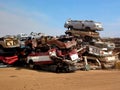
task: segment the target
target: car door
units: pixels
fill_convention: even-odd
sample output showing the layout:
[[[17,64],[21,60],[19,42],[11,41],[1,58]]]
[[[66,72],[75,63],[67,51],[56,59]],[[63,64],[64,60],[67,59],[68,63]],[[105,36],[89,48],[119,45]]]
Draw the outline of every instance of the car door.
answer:
[[[82,22],[80,21],[74,21],[73,24],[73,28],[76,29],[82,29]]]

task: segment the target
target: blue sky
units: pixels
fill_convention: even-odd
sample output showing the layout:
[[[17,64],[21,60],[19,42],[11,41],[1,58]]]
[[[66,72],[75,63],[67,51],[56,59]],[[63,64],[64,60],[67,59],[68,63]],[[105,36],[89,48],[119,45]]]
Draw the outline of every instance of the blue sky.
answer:
[[[100,22],[103,24],[104,30],[102,31],[100,31],[100,36],[103,37],[119,37],[120,33],[120,0],[0,0],[0,36],[8,35],[9,34],[14,34],[25,33],[29,34],[31,32],[40,32],[44,33],[48,35],[63,35],[66,30],[66,28],[64,28],[64,24],[66,20],[70,18],[74,20],[92,20]]]

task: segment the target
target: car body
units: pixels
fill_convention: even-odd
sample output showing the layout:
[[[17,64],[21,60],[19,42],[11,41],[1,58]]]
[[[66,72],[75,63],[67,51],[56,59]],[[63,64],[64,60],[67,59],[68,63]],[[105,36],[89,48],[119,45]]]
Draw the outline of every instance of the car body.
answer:
[[[64,27],[70,29],[74,29],[87,30],[95,31],[95,30],[99,31],[103,30],[103,27],[101,23],[100,22],[96,22],[91,20],[67,20],[64,25]]]
[[[0,40],[0,49],[3,48],[15,48],[20,47],[20,43],[17,37],[8,35],[7,36],[1,37]]]
[[[16,55],[8,56],[4,56],[0,54],[0,62],[5,63],[3,64],[11,65],[18,61],[18,56]]]
[[[67,34],[71,36],[71,35],[74,36],[80,36],[84,37],[87,36],[95,38],[99,38],[100,37],[98,32],[87,31],[89,32],[84,31],[72,30],[66,30],[65,34]]]
[[[66,38],[68,37],[61,37],[63,38],[56,39],[52,39],[47,42],[49,44],[54,45],[62,49],[69,48],[70,48],[76,45],[78,43],[71,37]]]
[[[66,53],[64,54],[64,58],[62,57],[57,56],[57,52],[56,49],[51,49],[46,52],[32,53],[29,55],[28,55],[26,63],[28,64],[30,68],[34,68],[35,66],[39,66],[40,68],[47,67],[48,71],[50,69],[49,65],[50,66],[52,67],[53,65],[52,71],[56,71],[57,72],[61,69],[67,72],[76,71],[75,63],[76,63],[79,58],[77,53],[76,50],[73,50],[68,53]]]
[[[47,52],[42,52],[36,53],[32,53],[29,55],[28,55],[27,59],[27,63],[31,63],[32,60],[32,63],[40,65],[43,64],[53,64],[54,63],[54,59],[53,61],[51,57],[53,57],[51,56],[58,57],[56,55],[56,51],[54,48],[53,50],[51,49]],[[76,62],[79,58],[76,50],[74,49],[68,53],[66,54],[69,55],[71,61],[75,61]],[[64,56],[66,55],[65,53]],[[68,60],[69,60],[69,59],[68,58]]]

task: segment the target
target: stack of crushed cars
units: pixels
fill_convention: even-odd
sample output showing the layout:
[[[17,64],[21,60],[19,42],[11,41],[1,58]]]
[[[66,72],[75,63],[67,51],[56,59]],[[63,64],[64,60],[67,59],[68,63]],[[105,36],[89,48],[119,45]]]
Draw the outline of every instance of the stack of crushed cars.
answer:
[[[119,60],[118,57],[118,53],[113,52],[115,48],[115,44],[111,42],[106,42],[102,41],[102,40],[99,35],[99,32],[97,31],[102,31],[103,29],[102,24],[99,22],[97,22],[89,20],[73,20],[69,19],[71,20],[67,20],[64,25],[65,28],[68,28],[68,30],[66,30],[65,34],[70,36],[74,36],[72,37],[76,38],[77,44],[76,46],[78,51],[79,56],[81,60],[79,62],[77,66],[78,66],[78,69],[90,70],[91,69],[108,69],[113,68],[115,67],[115,63]]]
[[[18,61],[17,51],[20,46],[18,38],[14,36],[10,35],[6,35],[6,36],[0,38],[0,67],[9,66],[7,65],[12,65],[17,61]]]
[[[68,29],[65,31],[65,35],[57,36],[58,37],[44,35],[40,33],[33,33],[33,31],[30,35],[22,34],[18,35],[18,38],[9,36],[0,38],[0,61],[8,65],[14,65],[14,64],[18,66],[28,67],[34,69],[40,69],[49,71],[60,72],[73,72],[77,70],[87,70],[105,69],[109,69],[114,68],[117,61],[119,61],[118,56],[119,53],[114,52],[115,46],[115,44],[111,42],[106,42],[101,39],[98,31],[102,31],[103,29],[102,25],[100,22],[96,22],[91,20],[68,20],[67,22],[66,20],[64,27]]]

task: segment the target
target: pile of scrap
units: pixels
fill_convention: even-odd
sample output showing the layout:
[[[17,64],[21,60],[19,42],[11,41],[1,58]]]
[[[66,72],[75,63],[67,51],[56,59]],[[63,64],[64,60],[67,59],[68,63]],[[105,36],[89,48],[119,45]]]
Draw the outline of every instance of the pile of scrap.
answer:
[[[65,22],[65,27],[68,28],[69,26],[70,30],[66,30],[65,34],[70,36],[74,36],[72,37],[76,38],[78,51],[79,55],[81,59],[80,64],[77,65],[80,66],[82,62],[83,64],[81,65],[87,66],[87,70],[89,66],[89,69],[101,69],[99,68],[103,69],[114,68],[115,64],[115,62],[119,60],[118,58],[118,54],[113,52],[115,48],[115,44],[110,42],[106,42],[104,41],[100,38],[98,30],[97,30],[99,27],[96,29],[91,29],[94,27],[89,25],[91,25],[91,23],[94,23],[95,25],[95,22],[88,22],[86,25],[83,25],[87,27],[89,26],[89,30],[88,28],[81,27],[77,25],[80,25],[81,21],[77,20],[78,21],[74,20],[72,20],[70,21],[66,23]],[[79,53],[79,51],[82,51],[82,50],[84,51]],[[95,66],[96,64],[96,68],[92,66]],[[72,29],[71,27],[72,25]],[[100,29],[99,31],[101,31]]]
[[[98,31],[102,31],[103,29],[102,25],[100,22],[96,22],[89,20],[81,21],[83,20],[70,20],[66,22],[65,23],[64,27],[69,29],[65,31],[65,35],[57,36],[58,37],[50,36],[41,33],[37,33],[31,32],[30,35],[24,34],[24,33],[17,35],[17,39],[16,37],[11,37],[9,36],[0,38],[0,62],[4,63],[8,65],[13,65],[14,63],[18,65],[27,66],[30,68],[38,68],[38,67],[45,70],[49,70],[57,72],[69,72],[79,70],[84,70],[89,71],[87,70],[106,69],[110,69],[115,68],[119,69],[120,67],[120,63],[119,58],[120,52],[115,49],[117,44],[103,40],[100,36]]]

